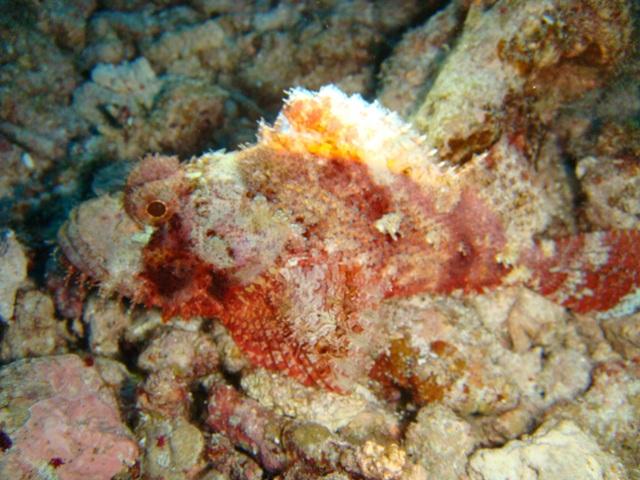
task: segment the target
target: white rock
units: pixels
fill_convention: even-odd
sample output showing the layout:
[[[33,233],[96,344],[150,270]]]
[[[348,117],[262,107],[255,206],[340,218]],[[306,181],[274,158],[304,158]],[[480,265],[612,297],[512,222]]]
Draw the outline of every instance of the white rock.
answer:
[[[480,449],[471,458],[468,471],[470,478],[476,480],[504,480],[515,479],[560,480],[565,479],[570,480],[627,479],[626,471],[618,459],[612,455],[603,451],[592,437],[583,432],[575,423],[568,420],[556,423],[547,422],[538,429],[535,434],[524,439],[512,441],[497,449]]]
[[[23,248],[16,238],[12,230],[0,232],[0,318],[8,323],[13,317],[16,293],[21,284],[26,280],[27,272],[27,259]]]

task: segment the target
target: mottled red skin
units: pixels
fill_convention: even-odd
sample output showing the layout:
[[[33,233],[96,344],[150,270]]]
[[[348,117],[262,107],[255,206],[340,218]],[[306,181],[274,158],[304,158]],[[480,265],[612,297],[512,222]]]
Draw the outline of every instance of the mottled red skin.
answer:
[[[203,262],[189,249],[188,243],[181,229],[181,219],[176,214],[156,232],[144,251],[144,270],[140,275],[143,287],[142,301],[148,306],[160,306],[166,319],[178,315],[188,319],[197,316],[216,316],[223,312],[219,297],[224,288],[224,279],[216,273],[214,267]]]
[[[147,305],[161,307],[166,318],[177,316],[188,318],[199,316],[219,318],[253,364],[285,373],[308,385],[315,384],[338,390],[331,379],[331,360],[348,355],[348,332],[359,332],[358,315],[360,311],[377,307],[383,300],[422,292],[447,293],[457,290],[469,293],[498,286],[508,269],[495,262],[494,257],[504,245],[505,239],[498,219],[471,190],[464,190],[459,203],[452,213],[441,219],[451,239],[437,255],[446,259],[435,278],[432,271],[417,272],[410,256],[429,250],[421,232],[405,232],[395,240],[375,229],[374,221],[393,209],[393,192],[375,184],[365,166],[354,161],[334,159],[314,173],[321,189],[336,199],[345,211],[354,211],[352,235],[370,254],[372,260],[364,265],[356,265],[350,258],[327,254],[322,224],[307,225],[304,245],[288,245],[276,263],[283,266],[293,256],[302,268],[320,263],[337,265],[332,278],[325,279],[341,294],[343,330],[338,330],[325,345],[311,347],[295,340],[290,324],[281,320],[281,304],[288,302],[281,278],[266,273],[249,286],[235,284],[224,271],[202,261],[190,250],[183,219],[177,212],[157,229],[144,251],[144,270],[140,273],[141,289],[137,299]],[[398,188],[415,201],[418,215],[433,215],[432,200],[407,177],[398,176]],[[390,259],[397,259],[397,272],[385,273]],[[303,159],[291,159],[293,164]]]
[[[141,267],[127,291],[118,292],[150,307],[160,307],[165,318],[218,317],[252,364],[286,374],[304,383],[341,391],[335,360],[350,359],[352,335],[363,332],[362,313],[376,309],[385,300],[419,294],[474,294],[518,281],[577,312],[608,311],[640,285],[640,231],[604,232],[530,244],[507,237],[505,221],[472,181],[458,180],[450,173],[432,166],[434,159],[418,148],[414,139],[385,116],[372,123],[390,128],[392,138],[384,145],[396,158],[373,158],[377,153],[364,148],[359,125],[340,121],[340,102],[349,101],[368,116],[380,113],[331,92],[311,97],[304,96],[287,104],[282,114],[287,124],[263,129],[259,143],[232,156],[241,184],[224,191],[224,182],[213,175],[204,187],[188,179],[202,177],[202,170],[191,177],[174,157],[148,156],[132,172],[125,188],[124,209],[137,226],[153,227],[153,234],[141,253]],[[247,225],[234,220],[256,205],[256,198],[286,216],[286,239],[264,242],[272,251],[261,253],[259,239],[248,240]],[[203,260],[197,249],[211,246],[200,238],[224,239],[231,266],[223,268]],[[75,251],[92,246],[86,238],[66,238],[64,243],[78,264],[93,252]],[[387,215],[399,215],[401,226],[394,234],[376,223]],[[306,330],[307,325],[328,327],[315,314],[330,314],[329,328],[321,336]],[[110,271],[97,261],[86,261],[104,277]],[[128,222],[109,211],[113,229]],[[300,285],[307,283],[318,291],[298,293]],[[256,268],[248,279],[240,274],[247,265]],[[199,217],[198,202],[211,208]],[[212,257],[224,263],[224,255],[215,249]],[[412,145],[397,150],[396,139]],[[232,197],[235,188],[242,189],[242,197]],[[431,170],[420,163],[423,152]],[[304,308],[308,302],[316,310],[309,314]],[[322,276],[313,283],[305,281],[312,275]],[[67,237],[82,229],[66,229]],[[487,164],[498,161],[489,154]],[[219,219],[215,207],[225,212]],[[218,224],[209,230],[209,220]],[[268,225],[260,233],[270,233]]]
[[[552,298],[559,293],[568,297],[560,303],[578,313],[605,312],[616,307],[620,299],[633,292],[640,284],[640,231],[610,231],[601,233],[602,238],[601,245],[609,250],[608,261],[594,269],[587,260],[589,255],[587,242],[589,234],[576,235],[555,240],[555,256],[546,259],[539,249],[534,249],[526,255],[523,261],[534,269],[535,274],[529,283],[541,294]],[[568,279],[576,269],[580,269],[583,280],[577,287],[593,291],[593,295],[578,295],[578,289],[569,285]]]
[[[500,286],[514,267],[495,260],[507,243],[501,220],[471,187],[463,188],[455,208],[443,214],[436,213],[432,198],[408,177],[397,174],[393,192],[376,184],[365,166],[355,161],[335,158],[319,167],[296,167],[298,176],[314,176],[320,190],[335,198],[351,223],[350,237],[357,240],[360,250],[369,252],[369,263],[355,264],[348,255],[326,253],[323,221],[310,224],[300,220],[305,229],[303,243],[288,243],[273,267],[280,267],[293,257],[303,269],[320,263],[334,266],[332,277],[325,280],[341,297],[340,326],[324,344],[310,345],[297,341],[289,323],[283,320],[282,305],[288,303],[286,282],[267,271],[249,285],[238,284],[229,273],[201,260],[190,248],[186,219],[182,217],[180,198],[186,201],[191,191],[181,187],[168,216],[161,221],[154,220],[156,230],[143,252],[144,267],[140,275],[140,289],[135,299],[148,306],[160,307],[165,317],[216,317],[227,327],[235,341],[253,364],[284,373],[307,385],[317,385],[340,391],[332,377],[333,359],[348,356],[348,334],[360,331],[359,312],[374,309],[384,300],[422,293],[449,294],[453,292],[476,293]],[[520,262],[533,272],[528,285],[547,296],[565,292],[569,297],[561,303],[578,312],[607,310],[639,283],[637,273],[640,244],[638,231],[603,234],[602,239],[611,250],[608,263],[592,271],[584,264],[588,287],[596,292],[593,296],[577,298],[567,291],[567,271],[575,267],[587,253],[583,251],[585,235],[562,239],[556,242],[557,255],[546,259],[537,245],[522,254]],[[396,240],[374,229],[374,221],[397,207],[398,198],[412,200],[412,210],[404,213],[438,220],[446,234],[446,240],[435,249],[426,242],[424,232],[404,227]],[[287,157],[280,160],[282,164],[302,165],[305,159]],[[128,199],[129,209],[144,212],[145,208]],[[139,168],[153,168],[153,162],[148,161]],[[137,196],[153,203],[154,196]],[[422,264],[416,264],[415,258],[426,258]],[[284,175],[295,175],[284,167]],[[278,192],[274,191],[272,200],[277,201]],[[390,274],[388,268],[392,263],[395,267]],[[145,176],[134,170],[135,177]]]
[[[282,343],[281,339],[291,337],[286,325],[278,320],[283,286],[280,281],[268,275],[263,275],[263,285],[252,285],[249,289],[244,286],[233,285],[226,274],[217,270],[214,266],[201,261],[190,249],[180,216],[175,215],[158,229],[144,251],[145,268],[140,275],[142,281],[139,299],[148,306],[157,306],[162,308],[165,317],[180,316],[185,319],[197,316],[217,317],[227,326],[236,342],[253,363],[274,370],[283,371],[307,384],[319,384],[327,386],[325,379],[330,375],[330,368],[326,361],[331,358],[345,353],[335,349],[324,351],[323,361],[311,363],[308,359],[304,347],[291,340]],[[269,347],[276,344],[278,348]]]
[[[453,211],[441,220],[449,233],[447,245],[441,247],[447,261],[434,285],[433,279],[422,277],[412,284],[400,287],[395,284],[387,297],[403,297],[427,291],[432,293],[447,294],[457,290],[467,293],[477,293],[501,285],[504,277],[511,268],[495,262],[495,257],[504,248],[506,241],[504,231],[499,219],[471,189],[465,189],[462,193],[460,200]],[[430,247],[420,238],[407,238],[407,242],[424,251],[428,251]],[[424,195],[415,190],[410,193],[417,198]],[[391,244],[395,248],[402,247]],[[416,236],[422,237],[417,231]],[[402,278],[401,274],[397,277]]]

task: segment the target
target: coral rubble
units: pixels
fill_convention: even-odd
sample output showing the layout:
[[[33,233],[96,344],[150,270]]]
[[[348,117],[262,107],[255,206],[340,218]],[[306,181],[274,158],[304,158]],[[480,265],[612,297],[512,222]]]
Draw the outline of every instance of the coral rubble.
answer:
[[[43,478],[47,475],[67,480],[90,478],[107,480],[135,462],[139,449],[131,434],[121,420],[115,395],[103,383],[95,368],[87,365],[75,354],[37,359],[26,359],[15,362],[0,371],[0,403],[2,407],[0,419],[3,434],[10,438],[12,446],[0,456],[0,477],[5,478]]]
[[[516,477],[640,479],[640,326],[640,94],[638,90],[640,7],[632,0],[408,0],[238,1],[0,0],[0,409],[0,478],[228,480],[278,479],[373,480],[480,479]]]

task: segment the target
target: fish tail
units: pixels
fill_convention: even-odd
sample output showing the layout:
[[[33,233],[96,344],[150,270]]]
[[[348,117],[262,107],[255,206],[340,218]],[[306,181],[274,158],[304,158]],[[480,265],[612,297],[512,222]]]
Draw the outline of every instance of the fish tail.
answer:
[[[527,286],[556,302],[578,313],[594,312],[603,317],[608,317],[628,315],[640,310],[640,230],[621,230],[588,233],[537,242],[532,249],[523,256],[523,264],[530,272]]]

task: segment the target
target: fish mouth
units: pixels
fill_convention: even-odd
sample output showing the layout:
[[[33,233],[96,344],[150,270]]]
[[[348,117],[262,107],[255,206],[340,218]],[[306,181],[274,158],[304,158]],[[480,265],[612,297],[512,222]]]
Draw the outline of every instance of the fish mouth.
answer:
[[[137,277],[142,269],[142,251],[151,235],[127,214],[124,208],[122,193],[97,197],[81,204],[74,209],[58,232],[58,243],[63,254],[74,267],[108,291],[116,291],[121,295],[135,298]]]

